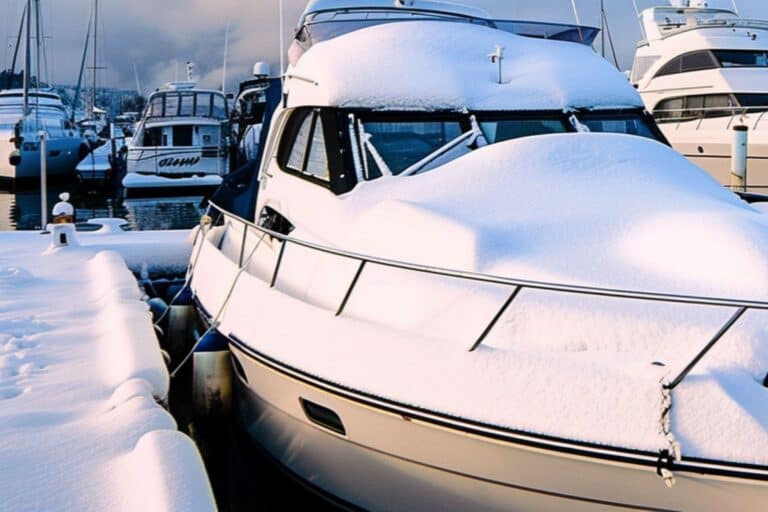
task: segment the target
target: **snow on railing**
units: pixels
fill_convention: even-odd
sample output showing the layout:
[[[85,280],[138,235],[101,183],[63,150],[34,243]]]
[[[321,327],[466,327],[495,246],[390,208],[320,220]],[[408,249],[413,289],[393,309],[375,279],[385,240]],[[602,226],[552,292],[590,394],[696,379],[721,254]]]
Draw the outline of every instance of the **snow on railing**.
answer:
[[[214,225],[219,225],[223,219],[243,226],[243,236],[240,248],[238,265],[242,270],[248,262],[245,256],[249,233],[255,232],[281,242],[276,262],[271,274],[270,287],[274,288],[278,279],[285,253],[290,244],[321,253],[359,262],[357,269],[336,311],[336,316],[342,315],[366,267],[372,265],[480,283],[508,286],[513,290],[507,299],[470,347],[468,352],[473,352],[479,348],[504,314],[523,290],[528,289],[559,293],[673,304],[708,306],[736,309],[734,313],[687,365],[672,379],[663,382],[663,389],[670,392],[680,385],[699,363],[749,310],[768,310],[768,302],[638,291],[604,288],[510,278],[410,263],[355,253],[328,247],[285,235],[265,228],[222,209],[210,202],[210,211],[219,212]]]

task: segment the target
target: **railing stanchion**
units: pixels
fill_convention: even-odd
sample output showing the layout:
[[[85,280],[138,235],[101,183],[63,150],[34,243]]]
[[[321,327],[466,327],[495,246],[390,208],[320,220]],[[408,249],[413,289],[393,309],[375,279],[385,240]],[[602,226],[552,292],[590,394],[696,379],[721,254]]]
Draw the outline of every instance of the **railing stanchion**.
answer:
[[[522,290],[523,286],[518,286],[500,309],[486,328],[470,349],[470,352],[474,352],[482,344],[506,311]]]
[[[270,288],[274,288],[276,283],[279,272],[282,262],[284,254],[288,241],[282,239],[281,246],[276,264],[270,284]]]
[[[249,228],[247,224],[243,223],[243,236],[240,253],[239,260],[239,267],[242,268],[243,266],[243,261],[245,253],[245,246],[246,248],[248,230]]]
[[[350,285],[347,290],[342,302],[339,307],[336,313],[336,316],[341,316],[350,298],[367,263],[367,260],[362,260]]]
[[[744,307],[740,307],[735,314],[731,316],[724,326],[722,326],[715,336],[710,341],[672,382],[664,385],[664,388],[668,390],[674,390],[690,373],[701,360],[722,338],[745,313],[750,308]]]

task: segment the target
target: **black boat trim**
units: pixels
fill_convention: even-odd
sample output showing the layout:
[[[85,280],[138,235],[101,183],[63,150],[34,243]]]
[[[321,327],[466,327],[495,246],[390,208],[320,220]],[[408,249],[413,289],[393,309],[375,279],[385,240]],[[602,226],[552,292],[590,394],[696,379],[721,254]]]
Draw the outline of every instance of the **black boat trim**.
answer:
[[[394,414],[405,416],[423,422],[473,435],[533,448],[590,458],[657,469],[659,454],[654,452],[605,446],[592,443],[524,432],[456,417],[426,409],[410,406],[355,390],[344,386],[332,383],[285,364],[255,350],[232,333],[226,336],[236,348],[276,371],[345,399]],[[725,463],[697,458],[683,457],[683,461],[670,463],[669,469],[674,472],[682,472],[758,481],[768,481],[768,468],[762,466],[738,463]]]

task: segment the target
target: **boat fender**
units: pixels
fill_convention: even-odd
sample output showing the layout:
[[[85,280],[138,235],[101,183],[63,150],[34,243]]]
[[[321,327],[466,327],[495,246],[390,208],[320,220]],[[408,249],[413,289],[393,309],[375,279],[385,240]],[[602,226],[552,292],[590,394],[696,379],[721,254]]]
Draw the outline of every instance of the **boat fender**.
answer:
[[[214,330],[203,336],[197,346],[193,355],[192,386],[193,407],[196,414],[205,417],[224,416],[230,412],[232,403],[232,363],[228,348],[228,340],[222,335]]]
[[[189,306],[193,305],[193,296],[191,288],[187,285],[173,285],[168,287],[167,295],[167,299],[172,306]]]
[[[152,315],[153,323],[155,323],[166,314],[166,310],[168,309],[168,306],[164,300],[160,298],[156,297],[148,300],[147,303],[150,309]]]
[[[9,159],[9,163],[11,166],[16,167],[20,165],[22,161],[22,158],[21,153],[19,149],[14,149],[10,154]]]

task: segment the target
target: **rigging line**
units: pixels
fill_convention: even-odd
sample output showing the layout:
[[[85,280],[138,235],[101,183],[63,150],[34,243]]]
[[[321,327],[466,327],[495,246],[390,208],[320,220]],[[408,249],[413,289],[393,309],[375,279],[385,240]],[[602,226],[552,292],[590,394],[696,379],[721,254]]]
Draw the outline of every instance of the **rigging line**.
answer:
[[[616,50],[610,29],[610,26],[607,18],[607,14],[603,10],[603,15],[604,21],[605,31],[608,38],[608,42],[611,49],[612,54],[615,66],[619,70],[621,70],[618,59]]]
[[[736,0],[731,0],[731,3],[733,7],[734,12],[738,15],[739,15],[739,11],[736,2]]]
[[[577,26],[578,26],[579,38],[580,38],[582,43],[584,42],[584,39],[581,27],[581,22],[576,3],[576,0],[571,0],[571,3],[573,11]]]
[[[285,91],[285,57],[284,24],[284,0],[278,0],[279,4],[279,36],[280,40],[279,44],[280,60],[280,74],[282,82],[282,91]]]
[[[632,0],[637,20],[644,40],[647,40],[647,34],[646,34],[644,26],[642,22],[641,15],[640,11],[638,7],[637,0]]]
[[[46,83],[50,86],[51,85],[48,70],[48,64],[46,42],[45,30],[44,26],[43,17],[38,7],[38,15],[39,19],[38,21],[41,33],[38,35],[42,49],[43,69]]]

